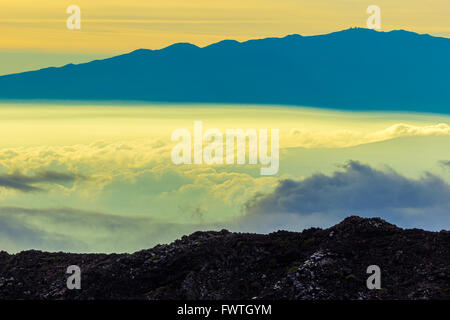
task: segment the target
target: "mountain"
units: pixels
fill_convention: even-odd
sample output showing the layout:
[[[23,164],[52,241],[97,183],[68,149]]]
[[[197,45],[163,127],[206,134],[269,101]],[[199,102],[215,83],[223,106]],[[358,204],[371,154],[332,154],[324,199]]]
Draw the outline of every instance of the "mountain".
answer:
[[[316,36],[291,35],[283,38],[271,38],[242,42],[227,40],[201,48],[191,44],[179,43],[160,50],[150,50],[142,49],[111,58],[77,65],[70,64],[60,68],[51,68],[0,77],[0,99],[113,100],[167,102],[287,104],[355,110],[401,110],[425,112],[450,113],[450,39],[404,31],[379,32],[366,29],[354,28],[339,32]]]
[[[450,299],[450,231],[430,232],[416,229],[404,230],[377,218],[365,219],[358,217],[349,217],[339,224],[328,229],[309,229],[300,233],[281,231],[267,235],[231,233],[225,230],[218,232],[198,232],[167,245],[161,245],[131,254],[78,254],[26,251],[13,255],[0,251],[0,299],[74,299],[89,300],[93,299],[208,300],[224,299],[239,300],[260,299],[264,300],[287,299],[305,299],[309,300],[336,299]],[[66,268],[72,264],[81,268],[81,290],[68,290],[66,286]],[[378,265],[381,271],[381,290],[368,290],[366,283],[368,277],[367,268],[372,265]]]

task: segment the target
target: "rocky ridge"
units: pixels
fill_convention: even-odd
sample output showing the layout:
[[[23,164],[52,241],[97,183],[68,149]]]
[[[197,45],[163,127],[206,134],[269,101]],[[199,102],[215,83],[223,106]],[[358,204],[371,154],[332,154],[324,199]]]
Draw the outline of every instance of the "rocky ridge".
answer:
[[[50,253],[31,250],[12,255],[0,251],[0,299],[48,299],[52,300],[69,299],[138,299],[159,300],[188,299],[192,300],[243,299],[286,300],[301,299],[313,300],[334,299],[450,299],[450,231],[430,232],[416,229],[404,230],[377,218],[369,219],[350,217],[339,224],[328,229],[311,228],[300,233],[280,231],[267,235],[232,233],[225,230],[218,232],[198,232],[166,245],[161,245],[131,254],[88,254]],[[69,265],[78,265],[82,270],[81,290],[69,290],[66,285],[67,276],[66,270]],[[378,265],[381,270],[381,290],[369,290],[366,285],[367,269],[371,265]]]

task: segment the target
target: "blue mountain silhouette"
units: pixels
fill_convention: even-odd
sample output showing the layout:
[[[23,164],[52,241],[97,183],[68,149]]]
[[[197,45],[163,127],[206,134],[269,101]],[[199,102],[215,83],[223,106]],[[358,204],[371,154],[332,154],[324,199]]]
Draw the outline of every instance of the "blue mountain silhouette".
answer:
[[[299,35],[290,35],[283,38],[271,38],[242,42],[227,40],[201,48],[187,43],[179,43],[160,50],[150,50],[142,49],[111,58],[77,65],[70,64],[60,68],[51,68],[0,77],[0,99],[110,100],[137,100],[161,102],[259,103],[266,104],[286,104],[357,110],[404,110],[426,112],[450,113],[450,39],[404,31],[379,32],[360,28],[354,28],[330,34],[304,37]]]

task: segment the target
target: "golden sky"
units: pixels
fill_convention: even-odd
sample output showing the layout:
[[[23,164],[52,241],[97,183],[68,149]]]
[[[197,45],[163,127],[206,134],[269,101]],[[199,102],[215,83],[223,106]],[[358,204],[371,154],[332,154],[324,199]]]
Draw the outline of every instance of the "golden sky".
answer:
[[[202,46],[225,39],[243,40],[273,36],[283,36],[294,33],[310,35],[332,32],[354,26],[365,27],[367,18],[366,8],[370,5],[378,5],[382,11],[382,30],[402,29],[442,36],[450,37],[450,2],[445,0],[279,0],[106,0],[0,0],[0,74],[28,69],[34,66],[56,65],[71,62],[87,61],[93,58],[99,58],[131,51],[140,48],[158,49],[176,42],[188,42]],[[65,12],[69,5],[77,5],[81,8],[82,20],[81,30],[67,30],[66,21],[69,15]]]

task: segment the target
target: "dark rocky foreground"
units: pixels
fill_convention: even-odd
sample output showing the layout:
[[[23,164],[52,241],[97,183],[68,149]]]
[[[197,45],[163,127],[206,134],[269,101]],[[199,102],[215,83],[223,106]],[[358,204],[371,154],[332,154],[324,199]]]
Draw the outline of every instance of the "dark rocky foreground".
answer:
[[[269,235],[239,234],[226,231],[216,232],[198,232],[169,244],[131,254],[75,254],[28,251],[13,255],[0,251],[0,299],[249,299],[253,298],[262,299],[450,299],[450,230],[436,233],[419,230],[404,230],[379,219],[364,219],[357,217],[350,217],[334,227],[327,229],[311,229],[298,233],[280,231]],[[66,286],[66,270],[69,265],[79,265],[82,271],[82,290],[68,290]],[[367,277],[366,270],[369,265],[378,265],[381,269],[382,290],[368,290],[366,284]]]

